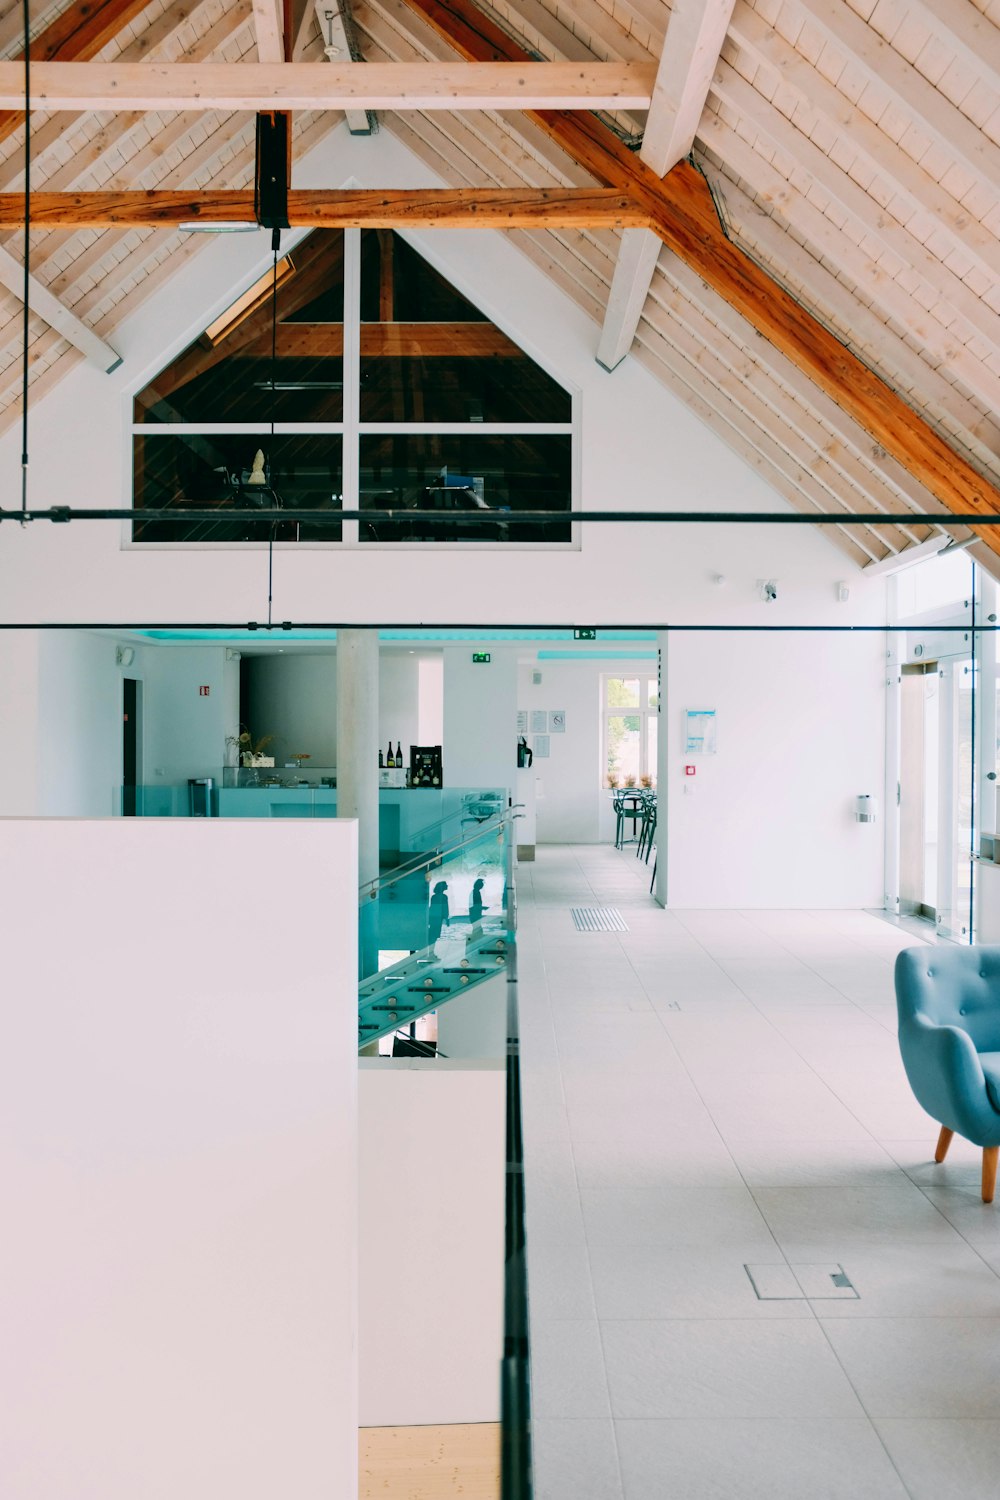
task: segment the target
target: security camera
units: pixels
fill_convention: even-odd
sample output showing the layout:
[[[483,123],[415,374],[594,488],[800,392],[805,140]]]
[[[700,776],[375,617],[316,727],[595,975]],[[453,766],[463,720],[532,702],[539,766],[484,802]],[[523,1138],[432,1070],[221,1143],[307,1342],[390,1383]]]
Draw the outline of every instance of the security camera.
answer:
[[[776,582],[772,580],[759,580],[759,586],[761,599],[765,602],[775,602],[777,598],[777,589]]]

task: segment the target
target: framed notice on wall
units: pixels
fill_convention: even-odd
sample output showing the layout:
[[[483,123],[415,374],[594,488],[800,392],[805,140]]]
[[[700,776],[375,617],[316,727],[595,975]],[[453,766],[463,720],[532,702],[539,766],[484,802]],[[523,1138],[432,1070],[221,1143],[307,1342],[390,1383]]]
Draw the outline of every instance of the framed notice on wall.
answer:
[[[712,709],[685,710],[685,754],[715,754],[717,747],[717,711]]]

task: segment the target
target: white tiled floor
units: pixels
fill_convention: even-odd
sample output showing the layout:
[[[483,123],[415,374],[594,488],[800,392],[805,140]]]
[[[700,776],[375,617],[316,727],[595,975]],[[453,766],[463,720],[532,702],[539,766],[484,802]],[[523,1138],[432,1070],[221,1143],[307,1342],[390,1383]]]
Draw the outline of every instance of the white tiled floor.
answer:
[[[912,1099],[896,1049],[892,963],[914,936],[863,912],[662,912],[647,896],[648,873],[627,849],[546,847],[519,871],[519,949],[537,1498],[545,1500],[939,1500],[994,1500],[1000,1467],[1000,1205],[979,1201],[979,1153],[956,1137],[946,1164],[931,1161],[938,1128]],[[842,1264],[859,1298],[758,1300],[744,1263],[774,1270],[779,1285],[794,1265],[810,1290]],[[569,912],[573,906],[617,906],[629,933],[577,933]]]

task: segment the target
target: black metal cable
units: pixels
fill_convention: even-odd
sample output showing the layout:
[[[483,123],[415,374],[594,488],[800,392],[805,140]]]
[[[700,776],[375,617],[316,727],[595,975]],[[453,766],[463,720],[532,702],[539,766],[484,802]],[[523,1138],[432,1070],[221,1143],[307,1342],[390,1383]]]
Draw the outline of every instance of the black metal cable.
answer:
[[[24,215],[23,288],[22,406],[21,501],[22,526],[27,517],[28,435],[29,338],[30,246],[30,76],[30,37],[29,0],[22,0],[24,43],[23,47],[25,100],[24,189],[25,206]]]
[[[270,373],[270,459],[273,465],[275,426],[276,370],[277,288],[278,257],[280,246],[280,230],[276,228],[272,230],[272,253],[273,259],[272,282],[272,331]],[[273,557],[276,523],[272,513],[278,502],[271,482],[272,518],[269,529],[268,552],[268,577],[267,622],[270,629],[272,622],[273,587]]]

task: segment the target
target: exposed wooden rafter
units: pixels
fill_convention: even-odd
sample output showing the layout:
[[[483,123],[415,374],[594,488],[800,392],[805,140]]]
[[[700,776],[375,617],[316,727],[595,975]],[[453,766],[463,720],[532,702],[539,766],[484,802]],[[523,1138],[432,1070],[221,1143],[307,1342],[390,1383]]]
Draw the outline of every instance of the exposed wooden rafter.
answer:
[[[628,194],[615,189],[522,189],[322,190],[290,190],[288,197],[288,218],[293,227],[392,228],[404,225],[414,228],[455,227],[504,228],[595,226],[614,228],[651,223],[647,208],[633,204]],[[126,192],[33,193],[29,204],[32,227],[57,229],[158,227],[201,221],[207,223],[252,223],[254,219],[254,192],[240,190],[199,192],[154,190]],[[23,226],[25,214],[23,194],[0,194],[0,231]]]
[[[86,356],[89,362],[104,372],[109,373],[123,362],[117,352],[84,323],[40,282],[33,276],[29,277],[28,296],[30,310],[37,314],[72,345]],[[19,298],[24,295],[24,266],[0,246],[0,284]]]
[[[32,41],[29,51],[33,66],[56,61],[86,61],[96,56],[113,37],[145,8],[149,0],[76,0]],[[0,142],[10,136],[23,122],[23,104],[20,112],[16,107],[0,113]],[[19,68],[23,76],[23,64],[19,62],[5,65]]]
[[[253,0],[253,10],[258,59],[261,64],[283,63],[285,58],[283,10],[281,0]]]
[[[576,110],[646,109],[655,77],[652,63],[532,63],[527,68],[509,63],[380,64],[332,63],[165,63],[117,64],[58,62],[36,64],[31,71],[31,105],[35,109],[107,111],[140,110],[343,110],[350,107],[390,110],[512,109],[545,108]],[[17,63],[0,62],[0,109],[24,110],[24,69]]]
[[[954,513],[1000,514],[1000,493],[947,444],[923,418],[756,263],[726,237],[704,178],[688,162],[679,163],[664,180],[635,158],[605,126],[591,116],[532,111],[532,118],[598,181],[628,192],[649,211],[665,244],[844,409],[941,502]],[[520,49],[467,0],[405,0],[452,47],[468,60],[517,56]],[[1000,552],[1000,543],[986,528],[983,539]],[[833,0],[809,0],[821,6]]]
[[[306,19],[315,17],[328,61],[341,63],[359,59],[354,58],[343,11],[344,0],[312,0],[312,4],[307,8]],[[351,135],[370,135],[373,129],[367,110],[351,108],[344,112]],[[304,37],[300,37],[300,45],[304,44]],[[302,52],[292,58],[297,61]]]
[[[597,362],[607,371],[612,371],[624,360],[633,343],[662,247],[660,236],[651,228],[632,228],[623,230],[596,355]]]
[[[932,137],[947,141],[949,152],[976,178],[1000,193],[1000,147],[905,58],[898,53],[843,0],[795,0],[805,16],[837,50],[849,56],[853,67],[915,121],[922,122]],[[966,0],[956,0],[957,8],[967,9]]]

